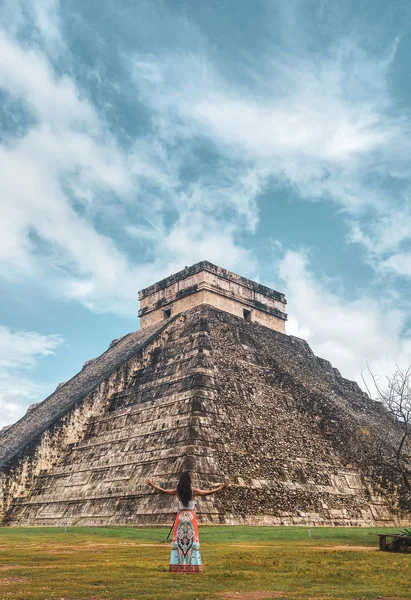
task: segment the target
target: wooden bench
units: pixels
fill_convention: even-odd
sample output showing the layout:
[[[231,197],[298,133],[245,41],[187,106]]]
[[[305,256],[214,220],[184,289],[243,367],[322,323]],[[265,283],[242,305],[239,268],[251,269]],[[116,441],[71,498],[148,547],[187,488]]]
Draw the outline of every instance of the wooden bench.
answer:
[[[387,538],[394,538],[392,539],[399,538],[404,539],[411,540],[411,536],[406,536],[399,534],[378,534],[379,538],[379,549],[382,551],[388,551],[389,549],[389,542],[387,542]]]

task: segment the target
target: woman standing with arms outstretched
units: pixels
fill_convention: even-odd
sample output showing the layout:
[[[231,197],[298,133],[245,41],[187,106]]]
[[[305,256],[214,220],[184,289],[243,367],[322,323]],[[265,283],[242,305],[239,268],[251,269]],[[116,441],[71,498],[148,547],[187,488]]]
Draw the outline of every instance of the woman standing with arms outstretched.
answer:
[[[178,496],[179,500],[179,510],[176,517],[174,525],[171,555],[170,558],[170,571],[176,572],[193,573],[197,573],[202,572],[202,563],[201,559],[197,520],[195,510],[195,496],[205,496],[219,492],[231,485],[228,480],[215,488],[207,490],[203,490],[192,487],[191,476],[189,471],[183,472],[175,489],[164,489],[157,485],[151,480],[147,480],[147,483],[156,490],[163,493],[174,496]]]

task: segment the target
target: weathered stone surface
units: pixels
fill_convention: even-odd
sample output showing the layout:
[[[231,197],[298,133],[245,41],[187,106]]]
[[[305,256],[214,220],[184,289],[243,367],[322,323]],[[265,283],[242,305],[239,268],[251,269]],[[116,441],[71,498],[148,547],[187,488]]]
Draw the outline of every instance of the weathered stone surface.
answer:
[[[139,314],[142,328],[159,322],[173,314],[184,312],[196,306],[206,304],[244,318],[284,333],[287,316],[285,312],[286,300],[284,294],[215,265],[207,261],[201,261],[144,289],[139,292],[140,307]]]
[[[99,383],[105,380],[120,366],[136,353],[146,342],[162,326],[132,333],[124,337],[121,342],[108,350],[97,359],[90,361],[83,367],[82,371],[67,382],[58,386],[55,392],[43,402],[36,406],[32,405],[24,417],[17,422],[2,438],[0,449],[0,468],[6,463],[33,439],[37,437],[89,393],[97,387]]]
[[[166,324],[160,327],[150,328],[127,335],[115,346],[107,351],[68,382],[59,386],[51,396],[27,413],[15,424],[1,432],[0,447],[0,518],[3,518],[14,498],[26,496],[32,488],[36,478],[42,470],[47,470],[61,460],[68,448],[82,438],[91,419],[105,410],[110,394],[123,386],[123,381],[127,374],[127,365],[134,356],[140,353],[146,344],[160,336]]]
[[[227,491],[198,501],[199,520],[206,523],[291,524],[377,525],[393,524],[393,489],[379,477],[378,466],[369,441],[370,432],[396,427],[380,405],[369,399],[354,382],[344,380],[328,361],[315,357],[306,342],[203,304],[188,310],[156,330],[138,332],[122,339],[56,392],[60,396],[39,405],[1,437],[3,505],[6,525],[61,525],[65,520],[80,525],[171,524],[176,505],[171,497],[156,494],[144,483],[148,476],[165,485],[174,485],[182,469],[191,468],[197,486],[210,486],[228,476],[234,485]],[[22,442],[28,430],[31,443]]]

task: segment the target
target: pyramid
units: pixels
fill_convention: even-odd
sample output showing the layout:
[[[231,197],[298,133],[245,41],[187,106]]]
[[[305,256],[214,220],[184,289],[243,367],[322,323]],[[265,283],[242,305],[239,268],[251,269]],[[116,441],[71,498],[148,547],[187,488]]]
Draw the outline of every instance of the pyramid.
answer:
[[[115,341],[99,358],[87,362],[81,371],[0,435],[1,518],[5,526],[117,525],[171,525],[176,511],[175,499],[156,493],[145,484],[148,477],[167,487],[174,486],[182,470],[189,469],[197,486],[207,488],[229,476],[233,486],[220,494],[198,499],[198,515],[200,523],[266,525],[395,525],[395,488],[382,472],[371,441],[378,432],[389,431],[396,436],[396,425],[380,404],[371,400],[354,382],[346,380],[329,362],[314,355],[305,340],[285,334],[285,296],[278,292],[204,261],[169,277],[140,292],[140,330]]]

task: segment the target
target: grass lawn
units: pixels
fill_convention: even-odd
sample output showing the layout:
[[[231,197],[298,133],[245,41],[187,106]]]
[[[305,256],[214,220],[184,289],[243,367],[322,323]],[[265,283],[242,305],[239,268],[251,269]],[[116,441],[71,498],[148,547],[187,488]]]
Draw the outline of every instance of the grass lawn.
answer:
[[[370,598],[411,599],[411,554],[382,553],[377,550],[377,535],[382,529],[360,528],[313,528],[309,537],[306,527],[202,527],[199,532],[205,572],[201,575],[169,574],[168,567],[170,545],[164,543],[168,529],[88,528],[53,529],[0,529],[0,600],[123,600],[146,599],[155,600],[264,600],[270,598]]]

